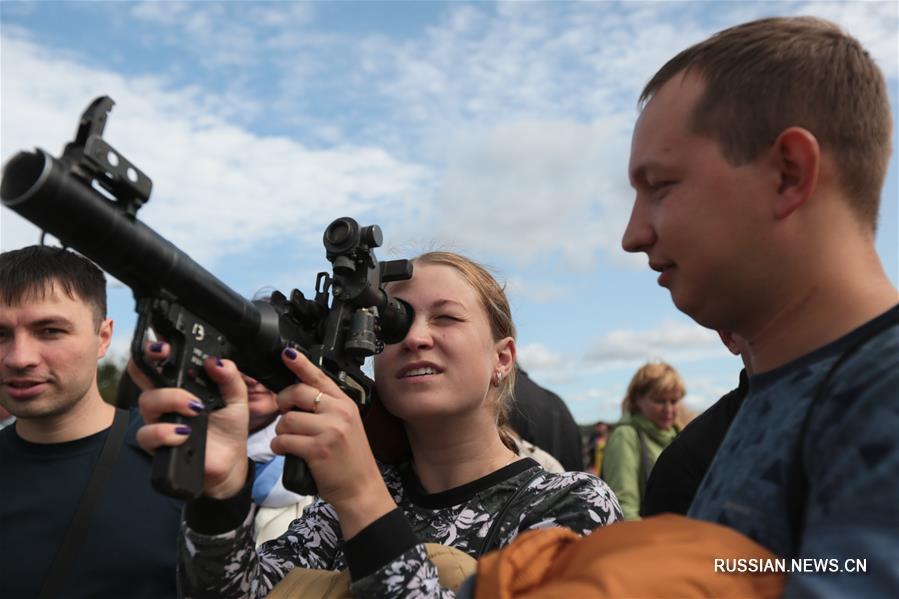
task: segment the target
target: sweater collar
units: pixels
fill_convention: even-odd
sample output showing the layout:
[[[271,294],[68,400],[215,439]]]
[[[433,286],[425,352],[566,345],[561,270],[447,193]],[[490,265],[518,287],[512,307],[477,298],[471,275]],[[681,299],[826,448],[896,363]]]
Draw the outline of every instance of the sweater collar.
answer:
[[[679,430],[677,426],[673,426],[666,431],[662,431],[641,413],[633,413],[622,418],[622,422],[630,424],[657,443],[662,445],[666,445],[678,435]]]
[[[405,464],[401,471],[402,483],[406,494],[413,503],[424,508],[439,509],[461,504],[467,501],[483,490],[490,488],[500,483],[513,478],[526,471],[539,466],[537,462],[530,458],[521,458],[489,474],[463,485],[437,493],[429,494],[423,488],[410,463]]]

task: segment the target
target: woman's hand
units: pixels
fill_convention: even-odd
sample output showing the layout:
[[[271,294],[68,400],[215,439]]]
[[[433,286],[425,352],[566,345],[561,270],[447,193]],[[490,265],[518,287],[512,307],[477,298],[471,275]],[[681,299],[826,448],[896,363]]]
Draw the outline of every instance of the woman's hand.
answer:
[[[244,485],[247,475],[247,449],[248,425],[247,388],[233,362],[210,357],[204,363],[204,370],[219,388],[225,407],[210,412],[206,443],[204,492],[207,496],[222,499],[234,496]],[[150,453],[163,446],[177,446],[185,442],[189,433],[189,420],[185,425],[160,422],[162,414],[176,413],[191,419],[206,408],[197,398],[186,390],[174,388],[147,389],[141,380],[138,385],[145,389],[139,399],[140,412],[146,424],[138,430],[137,439],[140,445]],[[166,344],[153,344],[145,353],[150,360],[162,360],[168,355],[169,349]]]
[[[283,413],[276,428],[277,435],[270,445],[277,454],[297,456],[305,460],[316,483],[319,495],[333,506],[338,513],[345,539],[349,539],[364,527],[396,507],[385,485],[368,443],[358,408],[354,402],[342,392],[332,380],[300,353],[288,348],[282,355],[285,365],[303,381],[279,392],[278,403]]]

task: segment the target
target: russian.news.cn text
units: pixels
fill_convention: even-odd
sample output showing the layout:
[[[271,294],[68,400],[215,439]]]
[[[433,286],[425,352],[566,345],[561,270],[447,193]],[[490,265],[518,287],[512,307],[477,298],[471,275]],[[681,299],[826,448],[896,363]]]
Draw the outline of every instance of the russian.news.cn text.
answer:
[[[849,558],[845,559],[829,558],[796,558],[792,559],[778,558],[765,559],[761,558],[714,558],[714,572],[719,573],[784,573],[788,574],[801,573],[828,573],[863,574],[867,572],[867,558]]]

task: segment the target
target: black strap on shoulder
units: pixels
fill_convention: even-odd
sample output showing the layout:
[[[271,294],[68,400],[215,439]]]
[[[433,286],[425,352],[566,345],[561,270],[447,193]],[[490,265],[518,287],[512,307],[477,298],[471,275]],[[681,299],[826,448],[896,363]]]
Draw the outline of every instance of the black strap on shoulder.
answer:
[[[804,464],[805,442],[813,412],[827,393],[833,378],[838,369],[870,341],[879,334],[899,324],[899,310],[897,313],[863,335],[844,351],[829,369],[817,387],[807,410],[801,426],[796,445],[796,455],[790,468],[791,474],[789,478],[794,483],[787,486],[786,493],[787,512],[794,552],[798,553],[802,538],[809,482],[807,471]]]
[[[491,549],[506,517],[507,513],[513,504],[524,492],[535,479],[546,472],[542,467],[535,467],[535,471],[521,484],[506,502],[494,521],[479,549],[477,553],[476,559],[478,559]]]
[[[129,411],[116,407],[114,418],[99,458],[58,551],[50,568],[48,576],[41,590],[39,599],[50,599],[59,595],[66,577],[74,561],[85,534],[96,502],[106,482],[111,474],[126,434],[129,420]]]

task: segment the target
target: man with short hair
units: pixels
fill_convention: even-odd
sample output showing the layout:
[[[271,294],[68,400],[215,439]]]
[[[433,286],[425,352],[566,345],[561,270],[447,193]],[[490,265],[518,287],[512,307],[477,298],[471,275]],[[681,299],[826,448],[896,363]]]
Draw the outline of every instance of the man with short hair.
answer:
[[[106,283],[103,273],[87,259],[60,248],[33,246],[0,254],[0,404],[16,418],[15,423],[0,431],[0,560],[0,596],[9,597],[115,597],[163,597],[176,595],[175,552],[180,516],[180,502],[156,493],[150,487],[150,457],[136,444],[135,433],[141,423],[136,412],[119,411],[102,400],[97,385],[97,361],[105,355],[112,337],[113,323],[106,315]]]
[[[784,558],[813,558],[791,574],[786,594],[822,596],[888,596],[899,590],[899,321],[899,296],[882,269],[874,242],[880,195],[889,158],[892,123],[883,75],[860,44],[829,22],[803,17],[764,19],[727,29],[675,56],[651,79],[640,98],[644,105],[633,135],[629,171],[636,198],[622,244],[628,252],[644,252],[677,307],[706,327],[733,331],[745,339],[753,368],[749,392],[691,505],[689,516],[730,526]],[[854,559],[866,560],[867,574],[851,574]]]
[[[629,171],[636,198],[621,245],[629,252],[644,252],[677,307],[704,326],[734,333],[745,341],[740,351],[751,371],[748,391],[688,511],[690,519],[670,514],[606,527],[578,540],[555,531],[535,531],[480,560],[477,577],[466,582],[458,596],[579,596],[745,596],[894,597],[899,586],[899,297],[884,272],[874,247],[876,216],[890,150],[892,122],[883,76],[859,43],[829,22],[803,17],[763,19],[727,29],[675,56],[650,80],[642,95],[643,109],[633,133]],[[781,573],[777,555],[790,572],[785,582]],[[720,571],[716,562],[743,562]]]

